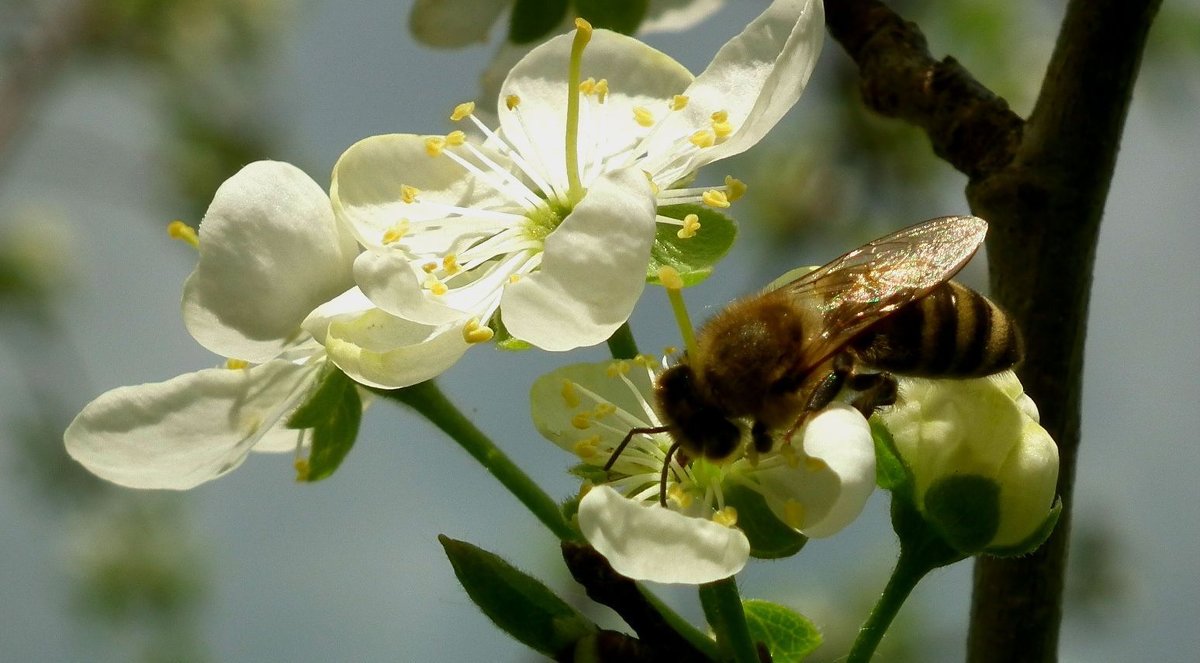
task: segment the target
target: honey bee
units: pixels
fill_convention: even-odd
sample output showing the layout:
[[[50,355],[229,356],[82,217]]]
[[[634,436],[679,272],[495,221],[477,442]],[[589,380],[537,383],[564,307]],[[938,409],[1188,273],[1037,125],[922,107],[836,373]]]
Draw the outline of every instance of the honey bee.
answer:
[[[660,501],[665,506],[666,477],[673,453],[716,460],[727,458],[740,447],[744,429],[736,421],[749,421],[752,444],[759,453],[769,451],[779,430],[789,439],[810,415],[824,408],[847,387],[856,394],[851,403],[868,417],[875,408],[893,403],[898,389],[894,374],[938,378],[971,378],[1001,372],[1020,362],[1024,348],[1017,327],[997,305],[977,292],[950,280],[974,255],[986,235],[987,222],[974,216],[951,216],[932,219],[879,238],[793,280],[736,301],[704,324],[696,333],[696,351],[659,375],[654,393],[664,426],[632,429],[604,466],[610,468],[634,435],[668,432],[674,440],[664,463]]]

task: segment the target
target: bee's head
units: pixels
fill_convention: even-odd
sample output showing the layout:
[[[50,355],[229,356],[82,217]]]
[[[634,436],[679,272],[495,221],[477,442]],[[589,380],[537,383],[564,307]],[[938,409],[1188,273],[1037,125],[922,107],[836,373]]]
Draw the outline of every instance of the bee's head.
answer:
[[[692,367],[686,363],[681,363],[666,370],[659,376],[656,387],[656,395],[661,416],[685,451],[692,456],[702,456],[712,459],[723,459],[732,454],[740,444],[742,435],[741,428],[734,424],[698,381]]]

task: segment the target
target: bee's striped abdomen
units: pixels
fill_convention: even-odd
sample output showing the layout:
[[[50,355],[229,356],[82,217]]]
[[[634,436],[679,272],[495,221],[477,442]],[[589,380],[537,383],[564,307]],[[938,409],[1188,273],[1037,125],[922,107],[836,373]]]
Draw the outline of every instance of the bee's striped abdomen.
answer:
[[[999,307],[982,295],[952,280],[935,287],[928,295],[905,306],[882,319],[858,337],[852,345],[863,363],[871,367],[896,373],[923,376],[973,377],[993,374],[1008,369],[1021,360],[1023,349],[1019,334],[1009,318]]]

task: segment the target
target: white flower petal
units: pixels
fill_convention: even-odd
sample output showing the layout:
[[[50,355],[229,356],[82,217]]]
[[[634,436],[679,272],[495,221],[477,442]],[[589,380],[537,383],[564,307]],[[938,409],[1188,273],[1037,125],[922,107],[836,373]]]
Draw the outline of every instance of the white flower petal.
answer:
[[[68,453],[93,473],[106,480],[131,488],[187,489],[216,478],[239,466],[253,447],[266,436],[272,436],[271,446],[277,446],[279,435],[289,435],[296,441],[300,431],[285,431],[285,418],[305,394],[305,387],[320,368],[320,364],[302,365],[277,360],[246,369],[209,369],[186,374],[164,382],[122,387],[106,392],[86,406],[63,434]]]
[[[447,210],[447,206],[480,209],[498,209],[511,204],[509,199],[486,182],[479,181],[447,156],[430,157],[426,152],[425,137],[409,134],[389,134],[368,137],[354,144],[340,157],[333,170],[330,196],[339,219],[349,227],[360,243],[369,248],[382,248],[384,235],[406,220],[415,227],[416,222],[430,221],[397,242],[411,253],[419,255],[451,251],[455,241],[465,243],[470,241]],[[403,185],[413,187],[419,192],[414,202],[405,203],[402,198]],[[462,148],[446,148],[473,164],[478,161]],[[502,165],[504,161],[499,155],[488,155]],[[490,233],[477,232],[477,239]]]
[[[608,486],[598,486],[591,489],[580,502],[578,516],[581,529],[588,542],[607,559],[617,572],[632,579],[668,583],[702,584],[726,578],[739,572],[747,561],[750,549],[748,540],[740,530],[723,526],[706,519],[690,517],[656,505],[645,505],[625,498]]]
[[[420,323],[434,325],[444,324],[464,317],[465,312],[428,297],[411,265],[410,259],[398,252],[385,250],[368,250],[359,255],[354,264],[355,279],[366,296],[376,305],[388,313]]]
[[[627,320],[644,287],[647,264],[655,232],[655,203],[645,176],[634,168],[607,174],[595,182],[585,198],[545,241],[545,251],[540,271],[525,276],[505,289],[501,302],[503,322],[514,336],[547,350],[561,351],[600,343]]]
[[[876,470],[874,447],[868,423],[857,410],[843,403],[834,403],[810,419],[798,435],[805,456],[821,462],[800,462],[796,468],[783,464],[754,473],[770,508],[784,522],[790,523],[807,536],[817,538],[830,536],[841,530],[860,514],[875,486]],[[791,522],[798,517],[802,522]]]
[[[352,238],[338,230],[326,193],[298,168],[286,163],[263,161],[250,164],[220,186],[200,226],[199,262],[184,287],[183,314],[188,331],[206,348],[225,357],[234,357],[257,363],[274,358],[296,334],[303,319],[316,306],[353,284],[351,269],[357,250]]]
[[[379,309],[372,309],[360,315],[336,319],[329,323],[325,346],[330,359],[350,377],[364,385],[388,389],[406,387],[435,377],[457,362],[470,346],[463,337],[464,320],[437,328],[394,317]]]
[[[633,111],[634,106],[646,106],[662,116],[667,113],[667,102],[686,88],[693,78],[686,68],[668,56],[633,38],[604,30],[595,30],[583,54],[582,73],[583,78],[607,79],[610,91],[603,105],[585,97],[581,106],[579,153],[580,165],[586,174],[600,172],[587,166],[627,149],[649,130],[636,124]],[[545,172],[544,177],[559,192],[566,191],[565,148],[567,78],[573,32],[556,37],[532,50],[513,67],[501,88],[499,115],[503,134],[520,153]],[[511,95],[519,96],[520,104],[516,111],[503,110],[505,99]],[[583,185],[591,185],[585,176]]]
[[[443,48],[454,48],[487,41],[488,33],[502,12],[511,4],[511,0],[416,0],[409,17],[409,28],[415,38],[426,45]]]
[[[824,33],[824,12],[821,0],[776,0],[738,35],[724,45],[707,68],[683,94],[689,97],[688,107],[671,120],[696,129],[708,127],[712,112],[726,111],[735,132],[726,140],[700,152],[692,162],[692,171],[705,164],[740,153],[759,142],[796,102],[805,87],[819,55]],[[676,132],[663,131],[664,138]]]

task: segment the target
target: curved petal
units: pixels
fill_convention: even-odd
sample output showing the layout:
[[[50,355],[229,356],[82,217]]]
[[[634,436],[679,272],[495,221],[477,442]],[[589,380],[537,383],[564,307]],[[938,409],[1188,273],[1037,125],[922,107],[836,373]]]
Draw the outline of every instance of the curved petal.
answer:
[[[723,526],[707,519],[690,517],[656,505],[645,505],[625,498],[608,486],[598,486],[591,489],[580,502],[578,516],[581,529],[588,542],[607,559],[617,572],[632,579],[668,583],[698,584],[716,581],[736,574],[745,566],[750,550],[748,539],[740,530]]]
[[[188,489],[218,477],[241,465],[249,451],[265,436],[272,436],[272,447],[278,442],[277,435],[290,435],[294,441],[300,432],[284,430],[285,418],[305,394],[305,389],[320,369],[320,363],[304,365],[278,360],[245,369],[208,369],[179,376],[165,382],[122,387],[106,392],[84,408],[63,434],[67,452],[96,476],[131,488]]]
[[[329,323],[325,346],[330,359],[350,377],[364,385],[388,389],[406,387],[436,377],[458,361],[470,346],[463,336],[464,321],[435,328],[394,317],[377,308],[358,315],[337,319]]]
[[[428,297],[411,265],[411,260],[399,252],[384,250],[368,250],[359,255],[354,264],[355,279],[366,296],[376,305],[388,313],[421,323],[434,325],[443,324],[462,318],[467,313]]]
[[[446,155],[432,157],[426,153],[425,137],[409,134],[390,134],[367,137],[345,151],[334,166],[330,194],[335,214],[367,248],[383,248],[383,236],[403,222],[409,222],[412,231],[396,242],[411,254],[445,254],[491,233],[485,219],[483,229],[476,229],[462,217],[452,216],[447,207],[493,210],[512,208],[518,215],[522,210],[492,182],[480,180]],[[479,161],[464,148],[445,148],[477,166]],[[401,194],[404,186],[413,187],[419,192],[413,202],[405,203]],[[489,152],[488,157],[503,166],[504,158]]]
[[[824,33],[824,12],[821,0],[776,0],[738,35],[724,45],[707,68],[683,94],[689,97],[688,107],[668,120],[695,128],[708,126],[713,112],[726,111],[734,130],[727,140],[700,152],[693,158],[691,171],[708,163],[740,153],[757,143],[799,99],[819,56]],[[678,131],[662,131],[663,138],[672,136]]]
[[[875,486],[876,473],[874,447],[868,423],[856,409],[842,403],[834,403],[813,417],[799,433],[805,458],[795,467],[783,464],[755,473],[754,478],[759,484],[770,508],[782,520],[812,538],[827,537],[841,530],[860,514]]]
[[[409,16],[409,30],[417,40],[427,45],[442,48],[454,48],[487,41],[488,33],[502,12],[511,4],[511,0],[416,0]]]
[[[553,233],[546,238],[544,256],[540,269],[507,286],[500,302],[504,324],[514,336],[547,350],[560,351],[600,343],[627,320],[644,288],[647,263],[655,232],[655,203],[649,184],[642,173],[634,168],[608,174],[596,181],[583,200]]]
[[[199,263],[185,283],[182,306],[185,325],[201,345],[218,354],[258,363],[276,357],[294,336],[311,309],[353,284],[351,268],[357,249],[351,237],[339,231],[324,191],[299,169],[287,163],[263,161],[248,165],[220,186],[199,228]]]
[[[668,56],[633,38],[605,30],[595,30],[583,54],[582,73],[583,78],[607,79],[610,92],[602,105],[589,96],[582,99],[579,132],[579,160],[584,185],[601,172],[599,164],[603,158],[629,149],[650,130],[637,124],[632,108],[641,106],[666,114],[668,100],[685,89],[694,78],[686,68]],[[565,146],[567,78],[573,36],[572,32],[554,38],[532,50],[513,67],[502,85],[498,107],[503,134],[557,192],[566,192]],[[505,109],[505,100],[511,95],[517,96],[521,103],[513,112]]]

